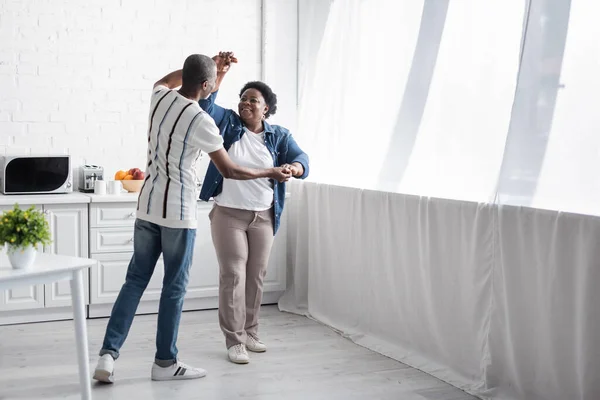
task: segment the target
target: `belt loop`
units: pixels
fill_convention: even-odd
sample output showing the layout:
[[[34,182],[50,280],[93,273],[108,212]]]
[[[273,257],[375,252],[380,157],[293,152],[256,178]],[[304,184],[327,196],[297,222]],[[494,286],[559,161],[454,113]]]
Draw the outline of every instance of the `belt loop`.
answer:
[[[259,215],[259,212],[255,211],[253,211],[254,216],[253,220],[250,225],[253,225],[256,221]]]

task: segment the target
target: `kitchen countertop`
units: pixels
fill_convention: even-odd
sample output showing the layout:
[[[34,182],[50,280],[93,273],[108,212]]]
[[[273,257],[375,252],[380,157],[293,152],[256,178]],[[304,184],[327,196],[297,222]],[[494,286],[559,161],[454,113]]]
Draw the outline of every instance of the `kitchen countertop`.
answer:
[[[128,193],[124,192],[119,195],[114,195],[108,194],[106,195],[84,194],[89,197],[91,203],[113,203],[122,202],[124,203],[129,202],[133,203],[137,202],[138,198],[138,193]],[[198,202],[206,203],[204,201],[198,200]],[[212,199],[209,201],[212,202]]]
[[[84,195],[89,197],[91,203],[108,203],[125,202],[129,202],[133,203],[137,202],[139,193],[132,193],[124,192],[116,196],[113,194],[99,195],[91,193]]]
[[[90,197],[83,193],[75,192],[70,193],[51,194],[13,195],[6,195],[0,194],[0,206],[11,206],[17,203],[20,205],[54,204],[83,204],[90,203]]]
[[[73,193],[49,194],[25,195],[4,195],[0,194],[0,206],[11,206],[17,203],[21,205],[61,204],[76,204],[99,203],[136,203],[138,198],[138,193],[130,193],[124,192],[119,195],[99,195],[91,193],[71,192]],[[211,204],[213,200],[212,198],[208,203],[198,199],[198,203]],[[290,193],[286,193],[286,198],[290,197]]]

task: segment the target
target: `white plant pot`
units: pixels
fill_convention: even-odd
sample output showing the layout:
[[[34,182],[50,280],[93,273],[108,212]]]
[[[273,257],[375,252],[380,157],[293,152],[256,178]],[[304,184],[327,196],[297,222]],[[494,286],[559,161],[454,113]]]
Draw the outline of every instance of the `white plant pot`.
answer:
[[[37,252],[36,248],[30,245],[24,248],[15,246],[8,244],[6,247],[8,257],[11,264],[14,269],[27,269],[32,265],[36,258]]]

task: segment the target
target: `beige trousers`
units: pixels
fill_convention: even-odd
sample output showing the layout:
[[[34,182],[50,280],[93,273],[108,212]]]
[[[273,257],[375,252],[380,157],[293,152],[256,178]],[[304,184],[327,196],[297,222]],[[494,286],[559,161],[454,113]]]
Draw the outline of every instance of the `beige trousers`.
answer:
[[[212,237],[220,268],[219,297],[219,320],[221,329],[225,335],[227,348],[240,343],[246,343],[247,334],[257,338],[259,313],[263,290],[263,280],[265,275],[274,238],[273,225],[273,209],[259,212],[223,207],[215,205],[210,213],[211,229]]]

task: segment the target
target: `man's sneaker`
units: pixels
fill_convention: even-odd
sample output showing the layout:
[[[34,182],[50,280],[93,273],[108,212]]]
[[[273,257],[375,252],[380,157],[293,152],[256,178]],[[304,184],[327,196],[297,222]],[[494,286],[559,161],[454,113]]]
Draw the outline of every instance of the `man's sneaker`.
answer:
[[[94,379],[101,382],[110,383],[114,383],[114,360],[110,354],[104,354],[99,360],[93,376],[93,380]]]
[[[244,344],[239,343],[239,344],[233,346],[228,349],[228,356],[230,361],[237,364],[248,364],[250,360]]]
[[[259,353],[266,352],[267,348],[265,344],[258,339],[250,335],[248,335],[246,343],[246,347],[248,351]]]
[[[207,373],[204,369],[196,368],[191,367],[180,361],[176,361],[178,362],[168,367],[161,367],[154,363],[153,364],[151,374],[151,379],[155,381],[180,380],[195,379],[205,377]]]

